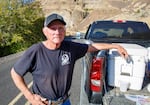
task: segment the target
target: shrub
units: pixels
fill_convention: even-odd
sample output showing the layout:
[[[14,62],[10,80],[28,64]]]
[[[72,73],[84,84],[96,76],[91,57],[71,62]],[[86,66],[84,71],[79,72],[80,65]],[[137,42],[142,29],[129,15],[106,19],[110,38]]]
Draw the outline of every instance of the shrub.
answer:
[[[15,0],[11,2],[11,5],[5,2],[4,1],[1,5],[0,3],[1,10],[0,8],[0,45],[0,56],[3,56],[14,53],[24,50],[30,46],[34,43],[44,40],[44,37],[41,30],[43,26],[44,17],[41,7],[40,9],[40,4],[39,2],[35,2],[28,4],[25,5],[19,4],[18,0]]]

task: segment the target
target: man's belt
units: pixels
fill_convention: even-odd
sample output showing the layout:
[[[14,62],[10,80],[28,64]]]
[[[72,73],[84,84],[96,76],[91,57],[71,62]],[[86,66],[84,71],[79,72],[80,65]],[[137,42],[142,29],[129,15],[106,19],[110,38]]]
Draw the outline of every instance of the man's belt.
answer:
[[[56,100],[50,100],[46,99],[45,101],[42,102],[45,103],[47,105],[58,105],[65,102],[69,97],[71,95],[66,95],[62,97],[61,97]]]

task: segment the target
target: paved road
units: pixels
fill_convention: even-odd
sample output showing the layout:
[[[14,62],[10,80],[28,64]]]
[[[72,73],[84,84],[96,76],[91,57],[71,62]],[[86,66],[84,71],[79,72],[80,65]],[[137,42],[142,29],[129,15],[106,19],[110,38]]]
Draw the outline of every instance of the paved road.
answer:
[[[2,62],[1,58],[0,60],[0,104],[3,105],[27,105],[29,104],[22,94],[20,92],[15,86],[10,76],[10,70],[13,65],[17,60],[20,57],[18,56],[16,57],[11,57],[13,58],[9,60],[5,59],[7,61],[3,62]],[[80,97],[79,99],[80,89],[80,81],[81,67],[81,63],[79,59],[76,63],[75,68],[73,79],[73,81],[71,89],[71,94],[70,98],[72,102],[72,105],[79,105],[79,101]],[[32,78],[30,74],[27,74],[25,77],[26,82],[30,85],[31,85],[32,79]],[[7,58],[9,58],[8,56]]]
[[[0,64],[0,103],[3,105],[25,105],[23,104],[27,102],[26,101],[24,97],[20,94],[20,92],[15,86],[10,76],[10,70],[13,65],[19,57],[15,58],[13,58],[9,60],[5,59],[6,61]],[[28,84],[31,82],[31,75],[29,74],[25,76],[25,79]]]

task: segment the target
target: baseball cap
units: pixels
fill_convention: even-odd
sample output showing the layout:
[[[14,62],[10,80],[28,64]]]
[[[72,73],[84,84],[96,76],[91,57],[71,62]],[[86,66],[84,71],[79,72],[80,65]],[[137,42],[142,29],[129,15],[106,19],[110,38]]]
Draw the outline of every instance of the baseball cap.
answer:
[[[46,17],[44,22],[44,26],[48,26],[51,22],[55,20],[59,20],[61,22],[65,25],[66,25],[66,23],[63,18],[63,17],[58,14],[54,14],[56,13],[52,14]]]

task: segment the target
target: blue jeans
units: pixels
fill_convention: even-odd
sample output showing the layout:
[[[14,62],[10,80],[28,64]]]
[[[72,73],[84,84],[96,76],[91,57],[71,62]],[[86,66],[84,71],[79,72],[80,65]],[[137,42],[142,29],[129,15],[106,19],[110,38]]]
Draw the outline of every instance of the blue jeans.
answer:
[[[71,105],[70,100],[68,99],[62,104],[60,105]]]

